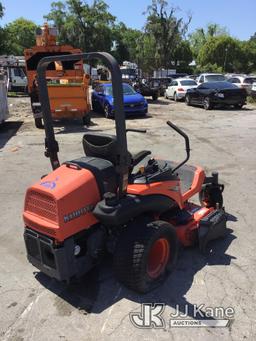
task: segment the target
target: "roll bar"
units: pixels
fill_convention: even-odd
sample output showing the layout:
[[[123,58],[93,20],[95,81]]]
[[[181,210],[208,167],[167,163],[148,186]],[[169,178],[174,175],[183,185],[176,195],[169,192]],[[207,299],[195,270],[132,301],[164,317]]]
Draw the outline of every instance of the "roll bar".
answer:
[[[58,143],[55,138],[49,98],[46,77],[46,71],[49,64],[56,61],[62,61],[60,62],[86,60],[99,59],[105,63],[111,73],[115,111],[115,122],[118,151],[118,156],[119,162],[117,166],[117,170],[119,175],[119,196],[123,196],[126,192],[128,181],[128,175],[129,165],[126,132],[126,126],[124,110],[123,97],[122,78],[120,69],[117,62],[113,56],[105,52],[93,52],[89,53],[86,53],[56,56],[51,56],[42,58],[39,63],[37,68],[39,95],[44,123],[45,135],[45,156],[50,158],[51,164],[53,169],[59,168],[60,164],[58,157],[59,148]]]

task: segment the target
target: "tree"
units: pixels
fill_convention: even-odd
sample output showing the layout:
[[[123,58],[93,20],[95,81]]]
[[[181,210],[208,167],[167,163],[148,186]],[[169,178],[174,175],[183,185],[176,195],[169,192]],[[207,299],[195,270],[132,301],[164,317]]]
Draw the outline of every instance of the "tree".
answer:
[[[148,59],[152,62],[151,67],[156,68],[169,68],[173,66],[172,64],[177,56],[177,52],[188,28],[191,18],[190,16],[186,22],[181,18],[176,18],[175,13],[176,9],[172,7],[168,11],[168,2],[164,0],[152,0],[152,4],[148,8],[146,12],[148,14],[145,29],[145,42],[150,46],[149,51],[154,53]]]
[[[201,67],[208,65],[212,65],[216,64],[217,68],[222,68],[222,72],[237,72],[242,71],[244,66],[241,62],[244,58],[244,54],[243,50],[239,41],[229,36],[225,36],[212,37],[208,39],[201,49],[198,55],[198,62]]]
[[[37,26],[34,22],[23,18],[20,18],[5,26],[5,32],[6,36],[5,38],[6,42],[5,53],[17,55],[23,55],[24,49],[32,47],[35,43],[35,34]]]
[[[4,8],[1,2],[0,3],[0,19],[3,17],[4,13]]]
[[[196,58],[196,60],[201,49],[204,45],[210,38],[219,36],[228,35],[228,33],[225,27],[222,27],[217,24],[210,23],[212,24],[208,24],[206,29],[202,28],[201,28],[196,29],[196,31],[189,35],[189,38],[194,58]]]
[[[78,47],[87,52],[94,51],[110,51],[112,46],[112,29],[116,18],[108,11],[108,5],[102,0],[93,0],[92,6],[80,0],[68,0],[65,2],[60,1],[58,2],[53,2],[51,6],[51,12],[44,17],[55,24],[58,29],[60,35],[59,38],[60,43],[69,43],[76,47]]]

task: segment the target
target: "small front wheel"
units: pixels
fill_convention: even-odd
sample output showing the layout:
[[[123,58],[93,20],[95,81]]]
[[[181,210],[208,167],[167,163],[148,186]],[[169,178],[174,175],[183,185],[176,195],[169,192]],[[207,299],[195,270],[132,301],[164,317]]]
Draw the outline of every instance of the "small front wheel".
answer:
[[[219,208],[222,208],[223,206],[223,196],[222,194],[224,187],[223,185],[215,185],[217,186],[211,185],[205,185],[199,193],[199,200],[201,204],[201,206],[206,207],[210,207],[217,208],[217,204]]]
[[[176,264],[178,251],[178,240],[174,227],[168,223],[163,221],[157,221],[147,222],[141,218],[127,226],[119,238],[114,256],[114,269],[117,277],[123,284],[137,292],[145,293],[159,286],[168,276]]]

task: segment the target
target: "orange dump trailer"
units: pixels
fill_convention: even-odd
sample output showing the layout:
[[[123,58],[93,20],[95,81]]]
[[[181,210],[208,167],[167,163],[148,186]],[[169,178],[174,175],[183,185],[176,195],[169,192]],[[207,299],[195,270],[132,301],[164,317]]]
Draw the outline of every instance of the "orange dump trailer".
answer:
[[[52,115],[53,119],[70,118],[81,118],[83,123],[87,125],[90,123],[90,110],[91,110],[89,98],[89,75],[84,72],[83,61],[57,62],[49,64],[46,76],[48,85],[48,90]],[[36,40],[36,45],[30,49],[25,49],[24,52],[26,64],[26,69],[28,81],[28,90],[31,100],[31,105],[35,121],[36,127],[42,128],[42,119],[41,104],[39,99],[39,95],[37,79],[37,67],[40,60],[44,57],[59,55],[65,55],[81,53],[81,49],[76,49],[69,45],[58,45],[56,41],[57,32],[55,28],[50,28],[46,23],[42,28],[37,31]]]

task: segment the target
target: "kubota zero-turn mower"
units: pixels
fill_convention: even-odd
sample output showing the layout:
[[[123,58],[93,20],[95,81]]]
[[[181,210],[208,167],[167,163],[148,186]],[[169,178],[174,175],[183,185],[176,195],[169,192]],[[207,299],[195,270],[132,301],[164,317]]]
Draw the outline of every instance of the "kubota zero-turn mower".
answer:
[[[204,251],[208,241],[226,235],[226,216],[223,207],[222,192],[225,186],[218,184],[218,173],[207,178],[203,168],[185,165],[189,157],[190,148],[188,136],[171,122],[166,123],[185,139],[187,157],[181,164],[170,161],[151,158],[135,172],[134,167],[152,152],[144,150],[134,155],[127,150],[126,131],[145,132],[133,129],[126,129],[123,102],[122,81],[119,67],[115,59],[107,53],[88,53],[84,54],[49,57],[42,59],[38,67],[38,80],[44,121],[46,156],[50,158],[53,170],[28,189],[26,194],[24,213],[25,231],[24,235],[28,260],[41,271],[51,277],[68,282],[74,278],[79,278],[102,260],[109,252],[113,254],[113,265],[117,278],[128,287],[138,292],[144,293],[156,287],[167,277],[176,263],[179,244],[186,246],[197,244]],[[89,60],[94,58],[102,60],[111,72],[114,98],[116,136],[91,131],[84,134],[82,141],[85,155],[80,158],[65,162],[60,165],[58,158],[58,145],[54,134],[45,75],[48,64],[57,61],[81,60],[81,58]],[[195,194],[199,194],[201,205],[196,205],[188,200]]]

